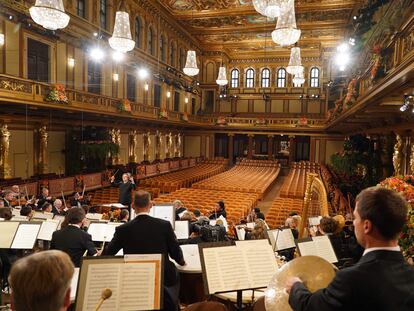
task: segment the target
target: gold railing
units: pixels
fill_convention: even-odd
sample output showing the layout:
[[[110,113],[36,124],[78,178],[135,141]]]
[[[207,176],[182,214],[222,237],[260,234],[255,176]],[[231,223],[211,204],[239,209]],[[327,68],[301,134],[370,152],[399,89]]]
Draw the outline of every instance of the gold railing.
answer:
[[[106,113],[120,115],[127,117],[146,119],[159,119],[160,115],[160,108],[140,103],[131,103],[131,112],[121,112],[122,99],[92,93],[79,90],[69,89],[64,89],[68,99],[68,103],[50,101],[45,100],[53,85],[49,84],[7,75],[0,74],[0,102],[9,102],[36,105],[48,107],[55,107],[81,110],[79,111]],[[279,128],[287,127],[292,128],[298,127],[305,128],[322,129],[325,120],[321,115],[315,114],[304,115],[296,114],[285,114],[274,114],[240,117],[225,117],[225,126],[230,127],[256,127]],[[167,111],[168,117],[162,120],[166,122],[179,122],[197,125],[201,125],[219,126],[219,122],[220,117],[218,114],[210,115],[194,115],[186,114],[188,120],[184,120],[184,113],[173,111]]]

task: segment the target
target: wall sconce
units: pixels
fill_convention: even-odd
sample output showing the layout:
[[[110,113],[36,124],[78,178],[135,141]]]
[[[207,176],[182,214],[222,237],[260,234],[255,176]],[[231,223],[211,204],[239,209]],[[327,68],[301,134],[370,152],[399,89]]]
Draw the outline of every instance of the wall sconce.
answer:
[[[4,34],[0,34],[0,46],[3,46],[5,42],[5,38]]]
[[[113,80],[117,82],[118,80],[119,82],[119,74],[115,73],[113,75]]]
[[[149,86],[148,83],[145,83],[144,86],[144,90],[147,91],[149,90]]]
[[[75,63],[75,59],[73,58],[68,58],[68,66],[70,67],[74,67]]]
[[[166,94],[167,98],[170,98],[171,96],[171,92],[169,91],[168,90]]]
[[[189,101],[188,97],[185,98],[185,103],[187,104]]]

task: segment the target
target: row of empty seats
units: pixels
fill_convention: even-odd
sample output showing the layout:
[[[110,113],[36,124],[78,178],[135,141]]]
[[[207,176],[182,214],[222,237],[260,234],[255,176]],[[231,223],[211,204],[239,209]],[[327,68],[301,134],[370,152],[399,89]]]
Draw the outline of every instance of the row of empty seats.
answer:
[[[181,188],[187,187],[191,187],[193,183],[215,175],[220,173],[225,170],[225,166],[223,163],[219,164],[209,164],[203,163],[194,167],[166,174],[145,179],[141,182],[141,186],[146,187],[155,188],[159,188],[163,193],[175,191]]]
[[[290,212],[296,212],[300,215],[302,214],[303,200],[298,199],[282,198],[276,198],[272,203],[272,205],[268,211],[266,215],[266,221],[271,229],[284,225],[285,221],[288,216]]]
[[[117,187],[110,187],[106,188],[102,188],[88,193],[92,195],[91,205],[96,205],[114,203],[118,202],[119,192],[119,188]],[[151,194],[152,198],[156,198],[158,197],[160,193],[160,189],[158,188],[154,188],[144,187],[138,186],[137,189],[141,190],[145,190]]]
[[[260,199],[264,196],[263,195],[276,179],[280,171],[280,165],[278,164],[274,166],[262,166],[264,167],[253,166],[237,165],[231,169],[223,173],[214,176],[197,183],[193,184],[193,188],[202,189],[208,189],[232,191],[239,191],[243,193],[253,193],[258,194]]]
[[[295,199],[295,198],[299,199],[303,199],[305,194],[306,186],[306,177],[307,173],[315,173],[319,174],[319,164],[311,162],[300,161],[302,162],[297,162],[293,163],[289,173],[280,189],[280,197],[290,198]]]
[[[192,211],[196,209],[200,210],[206,216],[210,215],[213,211],[216,203],[220,200],[224,201],[227,214],[227,220],[235,224],[239,223],[240,219],[248,213],[257,203],[259,198],[257,194],[238,192],[201,189],[183,188],[176,191],[158,198],[154,201],[159,203],[164,202],[172,202],[175,200],[180,200],[188,210]]]
[[[279,166],[279,162],[274,160],[258,160],[242,158],[237,161],[237,165],[247,166],[266,167],[277,167]]]

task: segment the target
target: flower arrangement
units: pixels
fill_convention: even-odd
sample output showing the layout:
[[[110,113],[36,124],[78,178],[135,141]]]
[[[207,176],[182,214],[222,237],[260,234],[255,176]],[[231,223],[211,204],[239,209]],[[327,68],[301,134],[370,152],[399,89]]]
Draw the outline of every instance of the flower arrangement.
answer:
[[[225,117],[223,116],[219,116],[217,119],[216,123],[217,125],[221,125],[222,126],[227,125],[227,121]]]
[[[121,112],[127,112],[131,113],[132,112],[132,108],[131,103],[128,99],[124,99],[119,103],[118,108],[118,110]]]
[[[167,119],[168,117],[168,110],[167,112],[166,108],[163,107],[160,111],[159,115],[159,119]]]
[[[186,122],[190,121],[189,120],[188,116],[188,112],[184,112],[182,116],[182,120]]]
[[[409,263],[413,264],[414,256],[414,178],[411,174],[407,176],[394,176],[386,179],[379,184],[381,186],[395,191],[402,194],[406,199],[409,204],[406,224],[404,226],[399,239],[399,244],[402,250],[403,254]]]
[[[79,188],[83,188],[83,176],[81,175],[76,175],[75,178],[75,186]]]
[[[302,117],[297,121],[297,125],[300,126],[308,126],[308,119],[306,117]]]
[[[267,120],[263,118],[257,118],[255,121],[255,126],[262,126],[267,124]]]
[[[68,98],[66,94],[66,91],[64,86],[60,84],[56,84],[52,86],[48,94],[46,95],[45,100],[51,102],[55,102],[64,104],[68,104],[69,102]]]
[[[385,57],[386,49],[382,48],[382,44],[375,44],[372,50],[373,55],[372,60],[373,65],[371,69],[370,75],[371,81],[375,81],[385,75]]]
[[[357,78],[353,78],[348,84],[347,93],[344,100],[343,105],[344,103],[345,107],[350,107],[355,101],[357,97],[357,91],[356,86],[357,88],[357,83],[358,79]]]

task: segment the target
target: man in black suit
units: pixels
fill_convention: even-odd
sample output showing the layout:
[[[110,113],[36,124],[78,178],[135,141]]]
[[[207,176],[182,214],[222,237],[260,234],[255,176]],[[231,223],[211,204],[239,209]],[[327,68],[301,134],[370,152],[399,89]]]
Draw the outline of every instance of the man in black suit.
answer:
[[[414,269],[405,262],[398,245],[398,237],[406,220],[407,210],[407,202],[398,194],[388,189],[377,187],[372,187],[362,191],[356,198],[356,207],[354,213],[355,234],[359,244],[365,248],[364,255],[355,266],[339,271],[327,288],[319,290],[312,294],[298,277],[292,277],[287,280],[286,290],[290,293],[289,302],[294,311],[306,310],[311,311],[345,310],[360,311],[414,311]]]
[[[49,194],[49,189],[45,187],[43,189],[42,187],[41,193],[37,198],[37,203],[36,201],[37,206],[39,209],[47,202],[51,204],[53,204],[53,199]]]
[[[90,256],[97,254],[96,248],[92,240],[91,235],[82,230],[85,219],[85,212],[83,208],[73,207],[68,211],[67,218],[68,225],[64,228],[53,233],[51,243],[51,249],[57,249],[66,252],[70,256],[75,267],[79,267],[82,256],[87,250],[87,255]]]
[[[119,197],[118,201],[122,204],[128,206],[128,210],[131,215],[132,192],[134,190],[135,190],[136,186],[135,182],[132,176],[128,173],[124,173],[122,176],[122,181],[118,182],[115,182],[115,176],[111,176],[111,184],[114,185],[119,186]]]
[[[152,206],[150,193],[140,190],[135,193],[134,200],[134,209],[137,216],[131,221],[116,228],[114,236],[108,247],[104,252],[105,255],[115,255],[121,248],[125,254],[162,254],[164,262],[164,298],[164,310],[177,310],[178,306],[179,279],[177,270],[174,264],[169,260],[169,256],[181,265],[185,265],[182,251],[179,245],[170,222],[149,216],[149,212]]]

